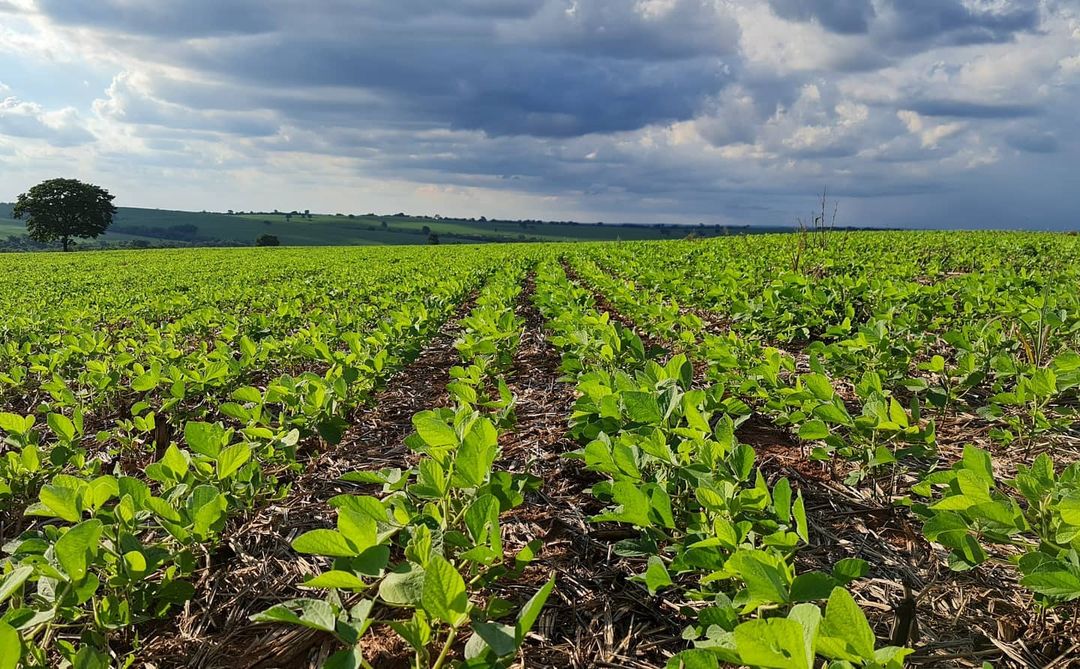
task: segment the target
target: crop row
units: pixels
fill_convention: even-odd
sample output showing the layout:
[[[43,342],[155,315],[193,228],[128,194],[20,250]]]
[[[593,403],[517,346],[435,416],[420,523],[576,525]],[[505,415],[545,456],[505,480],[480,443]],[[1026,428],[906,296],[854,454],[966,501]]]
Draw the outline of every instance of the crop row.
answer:
[[[497,582],[519,577],[541,546],[534,540],[513,555],[506,552],[499,517],[525,502],[525,496],[543,483],[535,476],[501,470],[499,436],[514,426],[513,400],[505,381],[522,334],[523,320],[514,310],[527,264],[518,263],[501,270],[483,289],[473,310],[461,321],[462,331],[455,343],[463,364],[452,369],[448,389],[453,406],[425,409],[411,417],[415,432],[405,439],[410,467],[348,472],[341,479],[372,489],[373,495],[341,495],[330,500],[337,513],[337,529],[319,528],[300,535],[291,544],[296,552],[325,558],[328,566],[303,584],[308,588],[329,590],[325,599],[298,599],[278,604],[252,618],[257,622],[295,624],[333,634],[344,648],[326,662],[328,667],[372,667],[364,653],[365,636],[387,627],[414,650],[413,666],[437,669],[447,664],[457,640],[466,630],[472,633],[464,647],[464,667],[505,667],[515,657],[555,584],[552,578],[515,612],[513,603],[487,594]]]
[[[838,562],[830,572],[795,573],[794,554],[809,540],[804,501],[784,477],[770,486],[756,465],[754,449],[735,438],[736,419],[726,412],[722,386],[693,387],[693,367],[685,355],[677,354],[662,362],[647,351],[639,336],[598,310],[589,291],[568,281],[561,267],[542,267],[537,284],[537,303],[553,331],[552,341],[563,350],[566,370],[574,370],[580,395],[571,418],[571,432],[584,446],[572,455],[606,479],[591,490],[608,508],[590,520],[597,523],[616,523],[636,529],[636,534],[613,547],[618,555],[639,559],[641,571],[629,577],[653,594],[663,590],[696,618],[683,634],[696,647],[672,657],[669,666],[717,667],[721,661],[763,667],[812,667],[817,655],[852,666],[899,667],[911,649],[892,647],[877,648],[870,625],[844,585],[866,574],[868,564],[855,558]]]

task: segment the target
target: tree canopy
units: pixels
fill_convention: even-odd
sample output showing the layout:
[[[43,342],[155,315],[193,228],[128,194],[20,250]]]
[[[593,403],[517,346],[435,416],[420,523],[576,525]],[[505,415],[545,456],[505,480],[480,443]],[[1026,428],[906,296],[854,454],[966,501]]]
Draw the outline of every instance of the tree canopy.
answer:
[[[25,219],[29,237],[37,242],[47,243],[60,240],[64,251],[69,251],[72,238],[96,238],[110,226],[117,209],[112,203],[114,196],[103,188],[73,179],[58,178],[42,182],[19,196],[13,210],[14,219]]]

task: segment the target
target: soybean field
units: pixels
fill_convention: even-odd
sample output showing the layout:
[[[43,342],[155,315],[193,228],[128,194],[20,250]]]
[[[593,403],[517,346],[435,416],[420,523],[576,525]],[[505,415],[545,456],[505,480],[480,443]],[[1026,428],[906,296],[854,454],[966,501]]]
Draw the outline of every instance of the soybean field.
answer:
[[[0,278],[0,667],[294,667],[363,668],[628,667],[701,668],[1071,667],[1080,654],[1080,237],[1037,232],[824,232],[670,241],[429,246],[193,249],[5,255]]]

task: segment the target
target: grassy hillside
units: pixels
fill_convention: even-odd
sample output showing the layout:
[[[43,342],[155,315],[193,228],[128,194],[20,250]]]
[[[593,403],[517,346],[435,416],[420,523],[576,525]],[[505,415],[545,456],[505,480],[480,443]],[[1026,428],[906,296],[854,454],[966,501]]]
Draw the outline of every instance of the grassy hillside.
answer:
[[[724,230],[718,227],[670,226],[665,229],[644,225],[498,221],[423,218],[400,215],[337,215],[313,214],[309,217],[279,213],[227,214],[120,207],[112,228],[91,245],[139,240],[156,245],[198,245],[231,244],[250,245],[262,234],[276,235],[283,245],[297,246],[350,245],[404,245],[428,243],[429,232],[437,235],[441,244],[489,242],[642,240],[680,238],[692,232],[702,236],[724,235]],[[24,223],[11,219],[11,204],[0,202],[0,239],[25,233]],[[763,232],[739,227],[738,232]]]

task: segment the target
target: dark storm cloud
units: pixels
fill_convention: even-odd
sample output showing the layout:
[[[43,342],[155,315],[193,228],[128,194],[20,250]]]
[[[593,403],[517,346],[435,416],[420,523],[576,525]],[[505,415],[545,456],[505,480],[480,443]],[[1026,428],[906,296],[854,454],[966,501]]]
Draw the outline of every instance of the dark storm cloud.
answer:
[[[348,114],[347,104],[321,99],[316,91],[304,99],[291,93],[315,88],[363,90],[371,94],[370,104],[352,109],[353,118],[416,119],[451,128],[483,131],[491,135],[515,134],[560,137],[631,130],[654,124],[692,118],[707,97],[716,93],[733,77],[731,52],[738,33],[734,23],[717,14],[715,6],[701,0],[681,0],[658,20],[647,17],[628,3],[613,0],[572,5],[561,2],[469,2],[449,10],[435,2],[409,2],[410,13],[390,3],[362,3],[332,14],[281,4],[217,3],[196,21],[165,3],[70,4],[52,0],[41,6],[55,21],[83,23],[115,31],[156,36],[142,44],[126,45],[142,57],[183,66],[217,82],[222,102],[235,96],[226,86],[262,90],[264,98],[275,93],[291,108],[277,110],[309,116],[305,105],[334,114],[333,105]],[[245,34],[235,38],[205,40],[196,45],[179,38],[211,29]],[[177,40],[157,39],[169,29]],[[184,82],[194,90],[204,84]]]
[[[181,2],[166,0],[38,0],[37,9],[61,25],[90,26],[115,32],[181,38],[233,35],[250,35],[288,29],[305,16],[363,15],[365,22],[384,20],[407,21],[430,16],[461,16],[490,18],[522,18],[530,16],[542,6],[542,0],[459,0],[449,4],[440,0],[406,0],[399,2],[385,2],[381,0],[310,0],[303,2],[288,0],[185,0]],[[1,11],[6,3],[0,3]]]
[[[887,22],[887,31],[891,37],[902,42],[958,45],[1001,42],[1013,39],[1016,33],[1035,30],[1039,24],[1040,16],[1038,0],[1013,0],[1005,2],[1003,8],[985,8],[973,6],[960,0],[888,0],[890,11]]]
[[[251,34],[269,31],[276,27],[272,7],[258,0],[188,0],[182,3],[151,1],[126,2],[118,0],[99,0],[92,2],[76,0],[38,0],[37,7],[58,24],[98,28],[119,32],[128,32],[161,37],[201,37],[218,35]]]
[[[404,115],[444,121],[449,127],[483,130],[491,134],[526,134],[555,137],[634,129],[653,123],[690,118],[705,97],[718,91],[729,78],[722,63],[705,59],[651,62],[597,57],[504,44],[480,51],[468,44],[436,39],[400,50],[398,40],[384,36],[358,44],[309,44],[288,38],[272,50],[256,45],[229,44],[187,56],[189,65],[203,71],[215,71],[240,83],[257,82],[272,89],[290,89],[307,86],[362,88],[390,99]],[[278,58],[273,53],[289,54]]]
[[[738,51],[739,25],[713,0],[678,0],[653,3],[663,6],[650,10],[648,0],[633,2],[626,0],[584,0],[577,2],[562,0],[549,0],[529,20],[508,22],[500,29],[499,34],[515,43],[535,45],[550,49],[565,50],[584,55],[649,61],[686,59],[704,56],[722,57]]]
[[[1006,142],[1012,147],[1022,151],[1038,154],[1046,154],[1058,152],[1059,143],[1056,137],[1051,133],[1028,129],[1010,132],[1005,135]]]
[[[830,31],[843,34],[865,33],[868,29],[871,21],[876,15],[872,2],[868,0],[769,0],[769,5],[778,16],[795,21],[807,21],[814,20]]]
[[[1038,160],[1065,164],[1074,150],[1075,99],[1064,64],[1060,68],[1064,86],[1028,87],[1025,72],[1044,77],[1074,52],[1038,39],[1058,21],[1075,16],[1047,0],[763,0],[194,0],[37,0],[41,23],[59,27],[56,35],[111,63],[113,83],[92,108],[103,138],[130,137],[144,150],[133,161],[149,169],[213,170],[226,179],[230,170],[279,171],[300,183],[307,177],[295,160],[324,160],[371,182],[447,185],[540,196],[588,211],[626,213],[624,220],[647,214],[758,217],[755,222],[786,223],[825,183],[846,198],[889,201],[881,220],[848,220],[844,223],[902,223],[902,198],[924,198],[933,203],[970,201],[951,192],[978,186],[957,176],[999,163]],[[32,118],[0,118],[0,134],[51,136],[51,143],[91,141],[79,118],[62,118],[39,108]],[[759,28],[782,25],[767,13],[811,26],[792,33],[811,40],[798,43]],[[118,171],[131,154],[102,140],[100,151]],[[1003,70],[964,68],[990,52],[1002,56]],[[1039,65],[1038,48],[1054,57]],[[1025,33],[1024,49],[1010,43]],[[851,215],[876,212],[868,205]]]
[[[1026,104],[1003,104],[983,103],[955,100],[924,100],[904,105],[908,108],[925,116],[938,117],[956,117],[980,119],[1010,119],[1028,117],[1037,115],[1040,111],[1039,107]]]
[[[987,7],[960,0],[882,0],[879,12],[871,0],[768,0],[770,6],[778,16],[792,21],[816,22],[829,31],[841,34],[873,33],[878,47],[889,48],[890,44],[949,44],[953,45],[1000,42],[1012,39],[1016,33],[1035,30],[1039,23],[1040,14],[1037,0],[1011,0],[1002,6]]]

